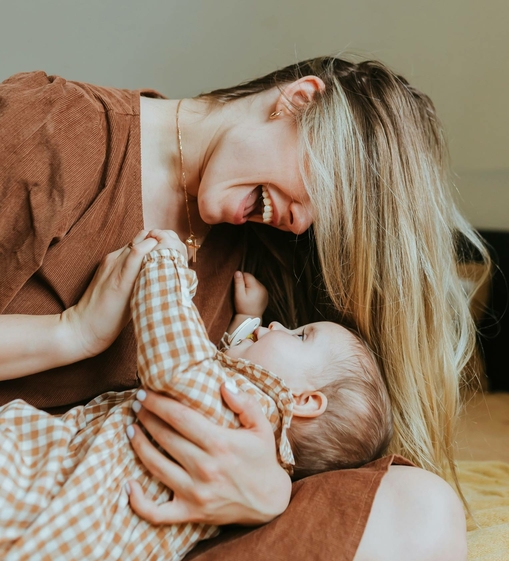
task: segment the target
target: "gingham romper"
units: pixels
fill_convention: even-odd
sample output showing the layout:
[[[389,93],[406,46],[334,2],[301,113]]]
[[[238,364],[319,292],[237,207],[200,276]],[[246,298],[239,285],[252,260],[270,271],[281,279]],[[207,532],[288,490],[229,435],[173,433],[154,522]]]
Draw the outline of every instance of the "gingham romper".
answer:
[[[135,396],[135,389],[120,393],[105,393],[83,406],[75,407],[62,416],[52,416],[17,399],[0,408],[0,558],[6,561],[113,560],[180,560],[198,541],[218,534],[218,527],[194,523],[154,526],[138,517],[129,506],[124,483],[135,478],[141,485],[147,497],[161,503],[172,499],[171,492],[148,472],[132,450],[125,430],[127,425],[136,421],[131,409]],[[286,433],[291,420],[293,404],[291,393],[282,381],[267,370],[242,359],[233,359],[218,351],[208,338],[204,326],[192,300],[197,286],[196,276],[179,252],[166,249],[154,251],[145,257],[134,289],[131,305],[138,346],[138,372],[142,385],[177,399],[199,411],[221,426],[235,428],[241,426],[238,418],[221,400],[220,385],[230,379],[240,390],[256,396],[274,430],[279,462],[291,473],[294,458]]]

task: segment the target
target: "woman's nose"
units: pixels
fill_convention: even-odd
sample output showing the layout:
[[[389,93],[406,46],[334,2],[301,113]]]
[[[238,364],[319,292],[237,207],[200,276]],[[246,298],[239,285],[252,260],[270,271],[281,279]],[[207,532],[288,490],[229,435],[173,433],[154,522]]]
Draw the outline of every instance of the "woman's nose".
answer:
[[[292,202],[289,208],[289,222],[287,226],[290,231],[295,234],[301,234],[307,230],[311,225],[313,221],[312,219],[311,210],[309,207],[309,203],[305,205],[297,202]]]

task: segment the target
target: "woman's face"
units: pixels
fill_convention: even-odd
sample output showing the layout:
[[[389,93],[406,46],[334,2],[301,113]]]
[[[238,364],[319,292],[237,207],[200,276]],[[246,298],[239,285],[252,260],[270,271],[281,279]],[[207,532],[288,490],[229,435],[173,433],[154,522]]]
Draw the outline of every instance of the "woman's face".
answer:
[[[264,222],[282,230],[300,234],[309,228],[313,221],[311,205],[299,169],[297,128],[293,118],[287,116],[271,120],[267,118],[249,119],[231,125],[217,141],[211,155],[205,163],[198,193],[198,203],[201,217],[206,223],[213,224],[224,222],[235,224],[242,224],[247,221]],[[263,218],[265,206],[265,221]]]

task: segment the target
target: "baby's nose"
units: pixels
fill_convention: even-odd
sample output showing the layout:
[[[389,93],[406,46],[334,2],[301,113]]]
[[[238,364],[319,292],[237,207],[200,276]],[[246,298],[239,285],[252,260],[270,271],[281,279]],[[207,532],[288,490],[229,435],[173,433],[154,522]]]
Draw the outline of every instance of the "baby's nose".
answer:
[[[260,339],[264,335],[270,331],[270,328],[268,328],[260,326],[254,332],[255,335],[257,339]]]
[[[270,323],[268,327],[269,330],[279,330],[288,331],[283,325],[276,321],[274,321]]]

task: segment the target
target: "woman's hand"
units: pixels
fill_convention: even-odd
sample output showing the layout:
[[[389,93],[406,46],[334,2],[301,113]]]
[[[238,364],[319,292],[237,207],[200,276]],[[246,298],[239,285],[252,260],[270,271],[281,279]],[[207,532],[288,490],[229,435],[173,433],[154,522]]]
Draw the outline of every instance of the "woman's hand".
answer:
[[[130,505],[139,516],[153,524],[166,524],[197,522],[218,525],[233,523],[246,524],[258,524],[268,522],[285,510],[289,502],[291,491],[291,477],[278,465],[272,428],[254,397],[244,393],[233,394],[223,385],[221,389],[222,395],[229,407],[238,415],[243,427],[237,430],[220,427],[199,413],[172,399],[150,391],[140,390],[137,395],[143,406],[136,406],[138,418],[159,445],[177,461],[172,461],[157,450],[136,425],[129,425],[128,432],[134,449],[143,463],[152,474],[174,492],[173,500],[162,504],[146,499],[140,486],[136,481],[129,481]]]
[[[14,379],[77,362],[100,353],[111,345],[130,318],[130,298],[144,255],[152,250],[158,243],[156,239],[145,239],[147,232],[142,231],[137,234],[132,243],[106,256],[99,266],[94,277],[78,304],[59,314],[39,315],[0,315],[0,380]]]
[[[146,238],[148,232],[140,231],[131,243],[105,256],[101,262],[90,284],[78,304],[64,311],[62,315],[62,320],[70,334],[69,338],[77,348],[76,355],[84,358],[96,355],[108,348],[113,342],[130,319],[130,299],[138,273],[144,256],[157,246],[158,240],[151,238]]]

